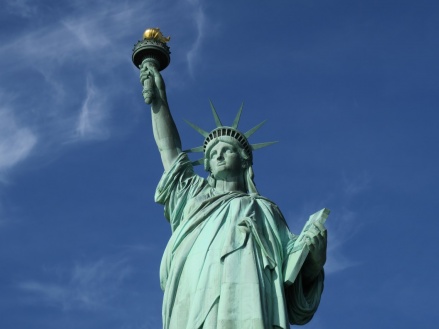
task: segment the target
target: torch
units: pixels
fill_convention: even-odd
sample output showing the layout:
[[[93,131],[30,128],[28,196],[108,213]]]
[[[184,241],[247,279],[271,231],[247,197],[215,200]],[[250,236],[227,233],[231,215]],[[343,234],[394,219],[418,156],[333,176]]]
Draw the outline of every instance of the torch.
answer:
[[[170,41],[170,37],[164,37],[159,28],[150,28],[145,31],[143,35],[143,40],[138,41],[133,48],[132,60],[135,66],[142,70],[145,68],[146,63],[150,63],[156,67],[160,71],[166,68],[170,62],[170,49],[166,43]],[[146,104],[151,104],[154,97],[154,83],[150,74],[142,75],[141,73],[141,81],[143,85],[143,92]]]

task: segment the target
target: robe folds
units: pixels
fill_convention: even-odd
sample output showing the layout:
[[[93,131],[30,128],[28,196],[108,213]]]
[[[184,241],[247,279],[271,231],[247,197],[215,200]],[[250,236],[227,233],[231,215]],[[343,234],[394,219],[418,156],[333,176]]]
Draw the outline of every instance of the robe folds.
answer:
[[[293,286],[285,287],[283,272],[297,237],[290,233],[284,218],[277,206],[271,201],[257,194],[250,195],[240,192],[220,192],[208,184],[207,180],[195,174],[190,161],[185,153],[181,153],[169,171],[163,174],[156,191],[155,201],[165,205],[165,216],[170,222],[172,233],[163,256],[160,271],[161,286],[164,291],[163,310],[163,329],[254,329],[289,328],[289,324],[305,324],[312,318],[318,306],[323,288],[324,275],[323,270],[310,285],[303,287],[300,273]]]

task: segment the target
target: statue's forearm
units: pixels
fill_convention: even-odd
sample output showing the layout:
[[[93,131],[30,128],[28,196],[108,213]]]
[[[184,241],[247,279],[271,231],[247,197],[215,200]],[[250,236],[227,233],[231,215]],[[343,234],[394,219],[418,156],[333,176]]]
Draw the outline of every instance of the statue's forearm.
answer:
[[[181,140],[176,126],[171,114],[167,103],[166,96],[163,91],[160,100],[152,103],[152,118],[153,134],[160,153],[165,171],[169,170],[175,160],[181,151]]]
[[[140,80],[143,86],[143,95],[146,103],[151,105],[153,134],[162,159],[162,161],[165,171],[168,171],[181,151],[181,142],[177,128],[170,112],[167,100],[165,84],[155,64],[146,60],[145,59],[140,68]]]

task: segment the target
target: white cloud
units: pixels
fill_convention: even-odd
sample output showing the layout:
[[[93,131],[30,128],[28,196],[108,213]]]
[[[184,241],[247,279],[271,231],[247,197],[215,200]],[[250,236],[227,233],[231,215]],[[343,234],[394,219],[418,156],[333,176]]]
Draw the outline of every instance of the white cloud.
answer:
[[[8,80],[21,76],[31,77],[23,82],[22,89],[23,97],[20,97],[15,110],[21,113],[37,113],[42,120],[34,123],[37,129],[46,137],[63,143],[88,139],[100,139],[107,138],[111,127],[104,127],[106,117],[108,113],[108,108],[104,109],[104,103],[110,106],[114,104],[111,100],[123,89],[118,78],[111,69],[130,62],[129,55],[131,44],[123,51],[127,45],[122,39],[132,33],[132,26],[138,25],[138,21],[148,20],[155,13],[151,10],[139,16],[149,1],[134,1],[129,4],[112,1],[99,1],[85,5],[80,2],[73,3],[71,10],[60,15],[58,19],[26,31],[22,30],[7,42],[0,44],[0,63],[2,63],[2,73],[0,81],[8,89]],[[87,80],[85,98],[78,110],[78,98],[82,97],[83,88],[77,88],[83,80]],[[24,105],[27,99],[25,92],[31,90],[30,96],[35,98],[30,112],[28,104]],[[107,103],[104,101],[97,85],[105,86]],[[99,84],[93,83],[90,76],[99,74]],[[72,138],[73,131],[76,135]]]
[[[354,237],[359,227],[357,224],[358,220],[357,215],[353,212],[347,209],[343,209],[337,213],[335,218],[336,222],[331,225],[328,234],[328,239],[327,262],[325,266],[325,270],[327,274],[335,273],[360,264],[360,261],[355,261],[346,257],[343,248],[347,241]]]
[[[0,109],[0,173],[11,168],[25,159],[30,155],[32,150],[36,144],[38,139],[37,137],[30,128],[22,125],[15,118],[10,110],[4,109]]]
[[[59,285],[46,283],[45,284],[33,281],[26,281],[28,282],[23,282],[19,284],[19,288],[25,291],[33,293],[41,296],[43,300],[48,302],[57,304],[60,303],[65,307],[64,299],[66,300],[68,292],[65,288]]]
[[[87,17],[79,17],[81,18],[69,19],[39,28],[32,32],[27,33],[17,37],[10,43],[0,48],[5,53],[13,54],[12,61],[16,64],[29,66],[37,68],[42,65],[53,70],[54,66],[67,64],[72,65],[79,62],[90,61],[96,62],[99,58],[91,55],[94,53],[100,53],[103,51],[102,47],[106,47],[109,43],[108,37],[109,33],[105,30],[105,26],[97,24],[97,21],[89,22]],[[65,75],[59,77],[65,79]]]
[[[161,15],[152,10],[150,1],[133,1],[128,4],[117,1],[105,1],[85,5],[81,3],[73,4],[70,9],[51,21],[43,20],[44,25],[33,24],[31,30],[22,29],[15,32],[13,38],[4,41],[0,46],[0,61],[9,63],[4,68],[8,70],[20,70],[27,67],[36,69],[53,71],[57,67],[67,65],[71,67],[80,63],[98,69],[104,62],[107,70],[111,65],[118,65],[120,61],[125,59],[126,53],[120,50],[122,46],[126,47],[123,38],[132,33],[132,28],[136,26],[141,22],[151,20],[151,17]],[[68,79],[67,76],[60,75],[60,79]],[[23,1],[23,7],[28,3]],[[149,5],[149,10],[144,9]]]
[[[344,192],[348,197],[357,195],[369,187],[371,181],[371,177],[366,173],[364,173],[354,178],[349,179],[344,173],[342,176],[343,188]]]
[[[31,3],[31,0],[11,0],[6,2],[4,10],[5,8],[9,13],[24,17],[30,17],[37,13],[37,9],[36,5]]]
[[[333,215],[334,218],[328,218],[328,224],[331,230],[328,230],[328,256],[327,263],[325,267],[327,273],[335,273],[357,265],[361,264],[361,260],[353,260],[345,256],[343,248],[348,241],[353,238],[362,227],[360,217],[356,211],[352,209],[352,201],[368,188],[372,178],[366,173],[362,173],[353,178],[349,178],[343,173],[338,196],[333,195],[330,199],[338,198],[341,205]],[[329,204],[337,200],[329,201],[328,199]]]
[[[132,275],[133,271],[129,264],[129,257],[119,255],[114,257],[104,258],[99,259],[93,262],[77,262],[74,266],[64,269],[51,271],[52,275],[58,273],[60,278],[51,282],[44,282],[33,280],[24,281],[18,284],[18,288],[22,291],[35,297],[37,302],[42,301],[52,306],[66,310],[81,309],[89,311],[110,308],[111,301],[118,297],[120,286]]]
[[[86,96],[81,108],[76,127],[77,136],[82,139],[102,139],[107,138],[109,134],[108,129],[104,122],[107,115],[105,103],[105,96],[101,93],[98,90],[89,76],[86,85]]]
[[[191,48],[186,55],[190,74],[193,75],[194,65],[197,59],[198,55],[204,36],[206,32],[206,18],[203,10],[201,6],[198,1],[189,1],[196,7],[193,14],[193,18],[195,22],[197,35],[195,40]]]
[[[38,155],[44,155],[53,152],[66,144],[88,140],[100,140],[109,138],[112,129],[109,118],[116,98],[126,91],[114,69],[130,64],[130,49],[136,40],[132,40],[127,49],[126,38],[139,26],[144,27],[145,22],[162,20],[172,27],[172,16],[184,9],[184,20],[194,19],[196,31],[192,46],[187,54],[188,68],[192,73],[206,30],[207,20],[200,1],[190,1],[166,10],[152,1],[133,1],[129,3],[110,1],[93,1],[85,6],[83,1],[71,2],[71,10],[61,13],[55,20],[42,19],[33,23],[32,29],[24,29],[17,27],[12,36],[0,45],[0,56],[1,70],[0,81],[5,91],[16,96],[13,111],[1,110],[2,118],[0,124],[0,180],[7,179],[3,171],[14,166],[30,156],[38,145],[39,149]],[[26,0],[8,1],[8,8],[18,8],[23,17],[34,16],[41,8]],[[21,84],[17,84],[17,77],[26,77]],[[86,80],[85,92],[82,84]],[[21,120],[16,119],[19,112]]]
[[[79,45],[86,49],[96,50],[97,51],[110,44],[110,40],[108,38],[111,34],[106,31],[96,24],[96,20],[92,20],[84,19],[80,20],[76,18],[67,20],[62,23],[65,28],[65,31],[75,37],[79,43]]]
[[[302,208],[294,211],[290,210],[287,214],[287,219],[293,219],[290,221],[292,232],[299,234],[303,226],[310,215],[321,208],[321,203],[330,208],[330,204],[334,206],[327,220],[325,225],[328,229],[328,240],[327,261],[325,266],[325,270],[327,274],[337,273],[351,267],[361,264],[361,260],[353,260],[346,256],[344,249],[347,242],[354,237],[362,227],[360,217],[356,210],[352,210],[352,201],[370,186],[371,178],[366,172],[350,179],[343,173],[339,186],[334,186],[334,190],[326,197],[326,200],[320,200],[313,203],[302,204]]]

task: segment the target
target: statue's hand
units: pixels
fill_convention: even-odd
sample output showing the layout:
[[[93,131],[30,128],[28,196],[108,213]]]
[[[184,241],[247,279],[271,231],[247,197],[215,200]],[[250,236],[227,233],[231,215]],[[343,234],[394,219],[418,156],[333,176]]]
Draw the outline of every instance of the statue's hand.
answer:
[[[141,64],[140,69],[140,80],[143,86],[143,95],[146,103],[149,104],[153,103],[166,102],[165,84],[161,75],[156,67],[153,63],[145,61]]]
[[[309,253],[306,261],[304,265],[304,270],[307,277],[311,279],[318,275],[326,261],[327,237],[327,231],[323,224],[314,221],[312,229],[308,230],[305,234],[305,241],[309,249]]]
[[[146,68],[147,68],[149,73],[152,77],[156,86],[159,90],[160,91],[164,91],[165,89],[165,84],[163,79],[159,71],[153,62],[146,62]]]
[[[139,66],[140,70],[140,81],[142,85],[144,84],[145,80],[149,78],[150,74],[149,70],[146,64],[146,62],[144,62]]]

